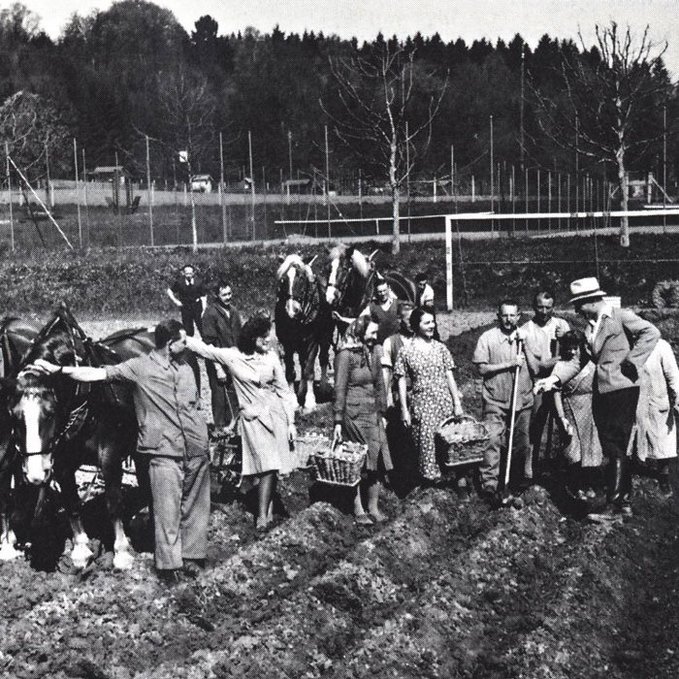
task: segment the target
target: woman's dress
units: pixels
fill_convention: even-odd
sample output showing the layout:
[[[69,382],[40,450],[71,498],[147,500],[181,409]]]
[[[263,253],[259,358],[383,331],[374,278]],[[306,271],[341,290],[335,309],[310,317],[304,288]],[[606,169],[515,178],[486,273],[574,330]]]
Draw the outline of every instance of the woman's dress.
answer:
[[[603,462],[603,455],[597,429],[594,421],[592,407],[592,399],[593,383],[596,367],[593,362],[588,361],[580,372],[562,387],[562,400],[565,416],[572,428],[573,435],[567,439],[563,451],[566,461],[570,463],[580,463],[583,468],[600,466]]]
[[[232,375],[239,406],[238,432],[242,442],[242,475],[249,476],[271,471],[288,474],[295,468],[288,437],[288,426],[294,423],[294,412],[297,406],[296,399],[287,384],[279,358],[273,350],[262,354],[256,352],[251,355],[244,354],[235,348],[218,348],[200,343],[197,353],[204,357],[223,364]],[[197,345],[199,341],[192,339],[192,345]]]
[[[399,353],[394,370],[395,378],[408,377],[412,384],[410,406],[413,441],[419,453],[418,466],[420,475],[426,480],[435,480],[441,477],[441,471],[437,463],[435,437],[442,422],[454,413],[454,405],[447,378],[447,372],[455,367],[452,357],[446,346],[436,340],[426,343],[416,339],[403,347]]]
[[[369,447],[365,467],[371,471],[390,471],[393,467],[382,419],[386,414],[386,400],[381,370],[381,346],[377,345],[370,353],[361,346],[341,349],[337,354],[335,361],[335,384],[334,423],[342,425],[343,436],[346,440],[365,444]]]

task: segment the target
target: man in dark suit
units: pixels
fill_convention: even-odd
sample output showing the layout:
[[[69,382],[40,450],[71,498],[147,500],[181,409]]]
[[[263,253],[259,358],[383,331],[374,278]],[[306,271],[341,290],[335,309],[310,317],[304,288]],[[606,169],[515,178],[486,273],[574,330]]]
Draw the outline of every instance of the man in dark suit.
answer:
[[[218,347],[232,347],[237,345],[241,327],[241,318],[239,313],[232,303],[233,295],[231,285],[222,279],[216,286],[214,299],[210,301],[202,317],[202,338],[205,343]],[[229,373],[224,371],[221,365],[206,359],[206,365],[211,392],[212,410],[215,427],[222,430],[234,421],[237,410],[237,399]]]
[[[167,288],[166,292],[171,301],[180,309],[182,325],[188,337],[193,336],[196,328],[202,337],[202,315],[205,308],[207,291],[203,282],[196,274],[194,268],[191,264],[184,264],[180,270],[180,274],[171,285]],[[200,395],[201,391],[201,382],[199,365],[196,356],[189,352],[188,362],[193,372],[198,395],[197,408],[201,409]]]
[[[169,298],[181,311],[182,324],[188,336],[194,336],[194,325],[202,337],[202,330],[201,317],[206,305],[206,297],[207,293],[203,281],[195,273],[194,267],[186,263],[182,268],[179,276],[166,291]]]
[[[607,302],[596,278],[590,277],[574,281],[570,286],[572,300],[576,311],[588,321],[586,336],[586,350],[596,366],[592,404],[593,413],[604,455],[609,459],[607,474],[609,507],[605,512],[589,514],[592,520],[608,518],[616,514],[630,515],[631,472],[627,458],[627,450],[635,418],[639,392],[639,373],[660,338],[658,329],[629,310],[614,308]],[[577,358],[567,362],[557,363],[551,376],[539,382],[535,388],[542,391],[566,382],[579,372],[580,364]]]

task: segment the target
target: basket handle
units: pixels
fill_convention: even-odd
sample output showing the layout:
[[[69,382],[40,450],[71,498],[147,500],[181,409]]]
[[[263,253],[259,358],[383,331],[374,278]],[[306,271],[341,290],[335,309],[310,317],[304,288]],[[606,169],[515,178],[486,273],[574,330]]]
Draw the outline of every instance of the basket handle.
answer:
[[[476,422],[476,420],[473,416],[465,414],[463,414],[459,416],[453,416],[451,419],[456,422],[458,422],[471,421]]]

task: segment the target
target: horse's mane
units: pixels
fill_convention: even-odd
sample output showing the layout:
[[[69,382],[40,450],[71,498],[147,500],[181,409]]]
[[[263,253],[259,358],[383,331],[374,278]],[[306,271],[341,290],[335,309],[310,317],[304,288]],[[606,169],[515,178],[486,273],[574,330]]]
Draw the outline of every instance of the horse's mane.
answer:
[[[349,259],[351,264],[358,274],[364,278],[367,278],[371,269],[371,262],[357,248],[349,248],[345,243],[339,243],[329,250],[329,257],[331,261],[337,259],[346,258],[350,251]]]
[[[73,365],[75,360],[75,353],[73,348],[66,333],[61,331],[39,340],[30,350],[25,358],[24,363],[32,363],[37,359],[42,359],[60,365]]]
[[[303,272],[311,283],[315,280],[315,276],[310,266],[304,262],[300,255],[295,253],[293,253],[288,255],[279,267],[276,273],[276,277],[280,281],[290,268],[290,267],[294,267]]]
[[[351,256],[351,261],[354,268],[363,278],[367,278],[371,270],[371,265],[367,258],[358,250],[354,249]]]

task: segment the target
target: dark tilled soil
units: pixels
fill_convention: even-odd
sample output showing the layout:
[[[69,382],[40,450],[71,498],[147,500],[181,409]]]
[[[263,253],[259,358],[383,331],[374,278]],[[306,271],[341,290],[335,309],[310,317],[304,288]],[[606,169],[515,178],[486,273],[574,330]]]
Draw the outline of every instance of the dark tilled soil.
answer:
[[[403,501],[388,493],[384,506],[391,518],[383,526],[356,527],[350,516],[326,501],[308,504],[307,476],[299,471],[282,485],[282,501],[291,514],[261,539],[256,536],[245,503],[216,504],[212,515],[210,559],[206,570],[196,581],[186,581],[170,589],[156,581],[149,552],[138,554],[132,571],[113,573],[109,555],[102,553],[83,574],[71,573],[65,556],[52,573],[34,569],[26,560],[1,565],[3,635],[0,639],[1,676],[26,678],[237,677],[545,677],[673,678],[679,675],[679,650],[675,641],[679,612],[677,585],[679,538],[677,505],[660,497],[653,479],[637,481],[634,518],[606,526],[584,524],[559,511],[544,488],[527,492],[523,507],[488,510],[476,497],[463,502],[452,488],[416,490]]]

